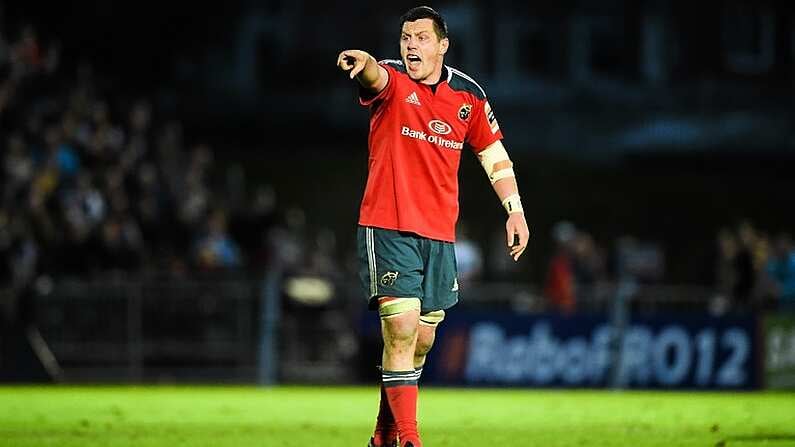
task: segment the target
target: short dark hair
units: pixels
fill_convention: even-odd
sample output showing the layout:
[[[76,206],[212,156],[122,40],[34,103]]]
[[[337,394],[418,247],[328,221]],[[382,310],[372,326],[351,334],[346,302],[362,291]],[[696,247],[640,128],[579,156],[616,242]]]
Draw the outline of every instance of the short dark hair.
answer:
[[[447,25],[443,17],[436,11],[430,7],[426,6],[420,6],[411,9],[401,16],[400,21],[401,32],[405,22],[413,22],[418,20],[427,18],[433,20],[434,29],[439,39],[445,39],[448,35]]]

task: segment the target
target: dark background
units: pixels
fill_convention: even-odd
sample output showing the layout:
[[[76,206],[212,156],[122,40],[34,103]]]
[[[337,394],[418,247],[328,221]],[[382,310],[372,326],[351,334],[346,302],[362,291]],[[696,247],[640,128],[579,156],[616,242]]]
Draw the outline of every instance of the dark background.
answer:
[[[398,57],[398,18],[416,3],[275,1],[179,2],[47,2],[0,2],[0,339],[0,355],[30,366],[0,370],[0,380],[33,380],[34,375],[70,381],[203,381],[343,383],[374,379],[381,338],[362,329],[377,322],[363,307],[354,240],[359,204],[366,179],[368,112],[356,103],[357,86],[334,65],[341,49],[362,48],[380,59]],[[768,310],[792,308],[795,288],[795,203],[795,11],[788,1],[581,0],[538,3],[498,0],[435,3],[449,24],[451,47],[445,62],[473,76],[488,93],[514,164],[533,239],[519,264],[505,255],[504,213],[475,157],[465,149],[459,177],[461,212],[457,249],[462,312],[481,317],[488,311],[559,318],[575,326],[580,316],[594,314],[620,330],[623,318],[653,315],[740,316],[750,323]]]
[[[618,236],[631,234],[663,245],[666,253],[666,278],[673,282],[710,283],[715,232],[747,218],[770,234],[791,230],[795,224],[791,194],[793,190],[793,94],[794,16],[789,1],[715,1],[698,2],[672,1],[569,1],[537,6],[507,1],[434,4],[449,19],[452,49],[446,62],[474,76],[489,93],[517,167],[520,186],[534,237],[522,270],[539,282],[552,246],[548,233],[554,223],[565,218],[588,230],[606,247]],[[76,4],[29,1],[4,4],[4,32],[14,37],[25,23],[34,24],[44,45],[57,43],[63,48],[59,71],[66,79],[90,65],[102,91],[112,94],[111,107],[120,117],[123,103],[137,97],[151,98],[160,121],[180,120],[186,141],[211,143],[217,166],[238,166],[246,175],[248,189],[261,182],[274,186],[281,207],[301,206],[311,227],[330,227],[338,235],[340,247],[349,248],[365,176],[367,113],[355,104],[355,88],[333,64],[340,49],[362,48],[381,58],[397,56],[397,19],[413,2],[393,2],[388,7],[365,2],[331,3],[278,1],[175,4],[168,2],[80,2]],[[502,212],[473,157],[465,153],[461,176],[462,218],[481,242],[502,226]]]

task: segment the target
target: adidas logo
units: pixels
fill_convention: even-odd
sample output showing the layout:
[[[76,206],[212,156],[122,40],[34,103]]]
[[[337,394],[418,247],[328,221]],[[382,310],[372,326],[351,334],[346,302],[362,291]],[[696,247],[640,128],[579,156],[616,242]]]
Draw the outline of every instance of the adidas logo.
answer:
[[[414,90],[405,100],[406,102],[417,106],[421,106],[417,93]]]

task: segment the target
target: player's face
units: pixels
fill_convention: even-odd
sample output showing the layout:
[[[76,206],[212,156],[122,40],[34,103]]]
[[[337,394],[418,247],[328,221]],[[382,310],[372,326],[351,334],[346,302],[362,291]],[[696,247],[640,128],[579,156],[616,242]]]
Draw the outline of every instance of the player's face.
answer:
[[[404,22],[401,33],[400,42],[401,57],[406,67],[409,77],[415,81],[433,83],[439,79],[435,76],[440,74],[443,63],[443,58],[449,44],[448,38],[440,39],[436,33],[431,19],[425,18],[410,22]]]

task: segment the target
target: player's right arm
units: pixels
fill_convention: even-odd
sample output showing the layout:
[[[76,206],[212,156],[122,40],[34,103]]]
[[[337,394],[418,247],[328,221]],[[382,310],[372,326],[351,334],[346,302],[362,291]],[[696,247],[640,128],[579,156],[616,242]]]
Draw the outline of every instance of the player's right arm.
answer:
[[[359,50],[345,50],[338,55],[337,66],[344,71],[349,71],[351,80],[355,77],[362,87],[364,89],[374,94],[380,93],[387,85],[389,76],[386,69],[379,65],[374,57],[366,52]]]

